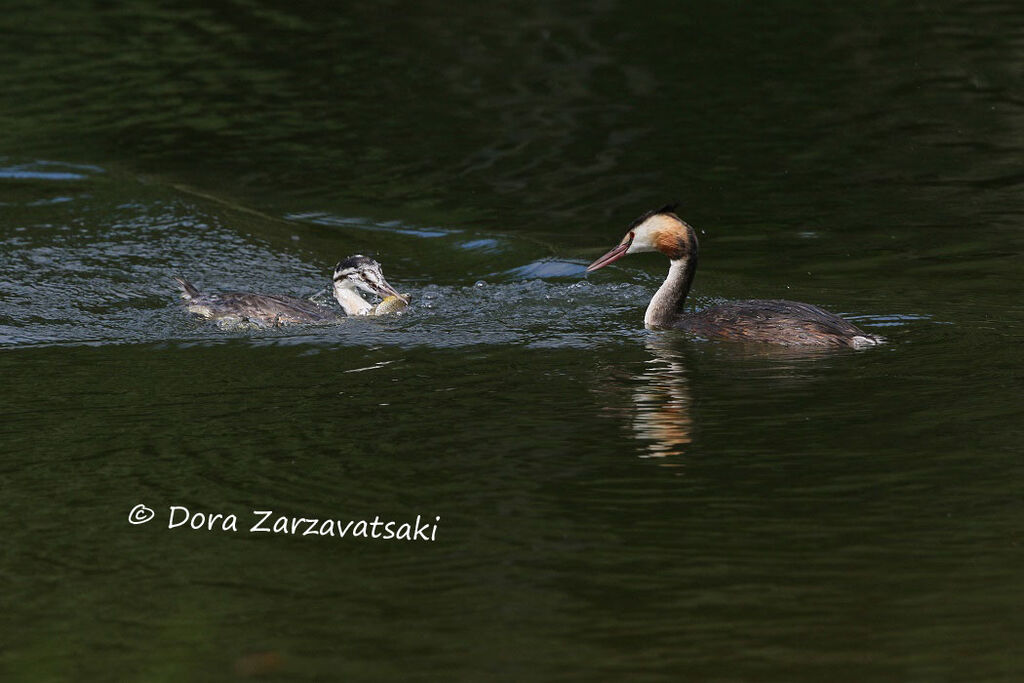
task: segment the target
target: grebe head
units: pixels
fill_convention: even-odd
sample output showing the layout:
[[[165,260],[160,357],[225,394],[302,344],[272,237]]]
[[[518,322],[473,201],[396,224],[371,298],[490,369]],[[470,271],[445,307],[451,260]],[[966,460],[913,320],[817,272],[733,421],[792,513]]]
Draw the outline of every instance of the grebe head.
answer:
[[[588,266],[586,271],[590,272],[608,265],[628,254],[659,251],[675,262],[697,253],[698,243],[695,231],[674,213],[675,204],[644,213],[633,222],[620,244]]]
[[[383,297],[395,296],[408,304],[408,300],[387,283],[383,276],[380,264],[372,258],[361,255],[353,255],[339,262],[335,269],[333,277],[333,285],[336,298],[340,301],[345,296],[362,291]]]

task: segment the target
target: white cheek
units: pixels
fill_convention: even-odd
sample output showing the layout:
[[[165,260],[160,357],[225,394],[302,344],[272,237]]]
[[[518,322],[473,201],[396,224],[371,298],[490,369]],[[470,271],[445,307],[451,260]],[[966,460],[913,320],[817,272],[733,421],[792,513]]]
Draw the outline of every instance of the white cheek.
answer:
[[[656,247],[650,242],[648,236],[643,234],[637,234],[634,238],[626,252],[628,254],[655,251]]]

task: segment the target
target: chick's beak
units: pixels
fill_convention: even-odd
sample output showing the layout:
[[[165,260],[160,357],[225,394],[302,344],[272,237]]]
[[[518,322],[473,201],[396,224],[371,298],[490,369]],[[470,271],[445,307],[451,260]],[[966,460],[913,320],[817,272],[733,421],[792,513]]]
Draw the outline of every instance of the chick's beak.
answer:
[[[408,298],[402,295],[382,278],[381,278],[379,282],[375,282],[371,285],[375,291],[383,297],[394,296],[408,305],[409,301]]]
[[[611,250],[596,260],[587,267],[586,271],[588,273],[601,268],[610,264],[625,256],[632,242],[632,233],[628,238]]]

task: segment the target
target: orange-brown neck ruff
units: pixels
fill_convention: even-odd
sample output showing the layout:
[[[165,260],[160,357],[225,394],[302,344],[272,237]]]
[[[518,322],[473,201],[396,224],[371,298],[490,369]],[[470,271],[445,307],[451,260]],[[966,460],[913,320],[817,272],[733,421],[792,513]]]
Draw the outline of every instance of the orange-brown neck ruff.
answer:
[[[660,230],[654,234],[653,243],[657,250],[672,260],[677,260],[696,253],[698,247],[696,234],[692,227],[676,217],[680,227],[674,225],[670,228]]]

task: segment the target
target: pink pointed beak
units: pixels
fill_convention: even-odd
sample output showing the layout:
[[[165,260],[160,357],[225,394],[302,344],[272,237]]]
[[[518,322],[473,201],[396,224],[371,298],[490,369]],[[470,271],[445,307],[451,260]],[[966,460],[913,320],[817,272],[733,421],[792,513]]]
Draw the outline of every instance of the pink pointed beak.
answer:
[[[604,255],[596,260],[588,266],[585,272],[591,272],[608,265],[616,261],[625,256],[633,240],[633,236],[631,232],[628,239],[614,248]]]

